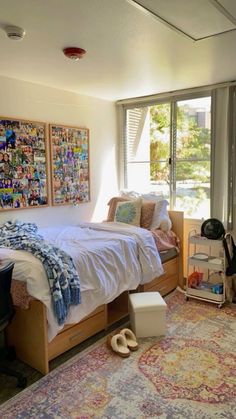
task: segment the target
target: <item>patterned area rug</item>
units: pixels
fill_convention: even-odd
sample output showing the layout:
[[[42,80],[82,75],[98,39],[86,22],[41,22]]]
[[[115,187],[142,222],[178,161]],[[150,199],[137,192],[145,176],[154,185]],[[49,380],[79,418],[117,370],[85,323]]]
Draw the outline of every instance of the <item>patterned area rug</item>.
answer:
[[[87,419],[96,418],[125,419],[167,418],[182,419],[236,418],[236,308],[227,306],[219,309],[215,305],[194,300],[186,302],[181,292],[177,292],[167,299],[167,333],[165,337],[139,339],[140,347],[138,351],[131,353],[130,358],[121,358],[109,350],[104,339],[76,356],[0,407],[0,419],[28,418]]]

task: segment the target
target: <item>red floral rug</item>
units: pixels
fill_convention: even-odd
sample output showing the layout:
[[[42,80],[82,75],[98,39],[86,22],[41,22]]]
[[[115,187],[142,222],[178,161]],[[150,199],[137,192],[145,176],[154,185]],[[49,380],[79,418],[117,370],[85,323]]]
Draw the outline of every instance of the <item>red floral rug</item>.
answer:
[[[167,299],[168,308],[167,315],[167,333],[165,337],[139,339],[140,347],[138,351],[131,353],[129,358],[121,358],[108,349],[104,339],[76,356],[0,407],[0,419],[26,418],[61,419],[75,418],[80,419],[102,418],[117,419],[166,418],[183,419],[236,418],[236,308],[227,306],[219,309],[215,305],[194,300],[186,302],[181,292],[177,292]]]

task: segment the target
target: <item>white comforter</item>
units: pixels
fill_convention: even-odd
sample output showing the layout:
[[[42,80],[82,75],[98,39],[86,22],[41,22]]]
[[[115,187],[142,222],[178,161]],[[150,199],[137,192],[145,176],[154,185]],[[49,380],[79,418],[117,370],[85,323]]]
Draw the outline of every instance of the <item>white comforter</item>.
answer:
[[[136,289],[139,284],[143,284],[162,274],[163,270],[158,251],[151,233],[144,229],[126,224],[116,223],[81,223],[75,226],[62,226],[39,229],[39,233],[43,235],[46,240],[70,254],[73,259],[80,278],[81,288],[81,304],[71,307],[65,324],[78,322],[100,305],[108,303],[124,291]],[[14,279],[27,282],[27,289],[30,295],[43,302],[47,308],[48,330],[48,338],[50,342],[62,327],[58,325],[52,309],[51,296],[45,270],[40,260],[29,253],[22,251],[17,251],[5,248],[0,248],[0,259],[5,263],[11,261],[15,262],[13,275]]]

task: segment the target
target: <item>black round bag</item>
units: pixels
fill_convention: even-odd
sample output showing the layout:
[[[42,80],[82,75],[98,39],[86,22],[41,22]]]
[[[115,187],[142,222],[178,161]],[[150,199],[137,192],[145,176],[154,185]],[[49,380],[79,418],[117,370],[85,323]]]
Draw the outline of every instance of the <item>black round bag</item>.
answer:
[[[225,230],[223,225],[222,222],[217,219],[213,218],[204,221],[201,227],[201,236],[203,236],[209,239],[214,240],[221,239],[225,234]]]

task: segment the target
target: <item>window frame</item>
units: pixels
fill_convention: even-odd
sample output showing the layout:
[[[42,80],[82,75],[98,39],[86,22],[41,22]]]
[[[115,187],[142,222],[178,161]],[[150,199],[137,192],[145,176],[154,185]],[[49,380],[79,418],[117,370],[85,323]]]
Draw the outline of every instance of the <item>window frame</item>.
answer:
[[[131,109],[148,107],[156,105],[170,103],[170,156],[171,160],[170,169],[170,193],[169,206],[171,210],[175,210],[176,192],[176,188],[173,186],[176,185],[175,179],[176,173],[176,159],[175,159],[177,139],[177,131],[176,127],[177,117],[177,102],[182,101],[196,99],[206,97],[210,97],[211,103],[211,129],[210,138],[211,142],[210,149],[210,210],[211,213],[212,191],[213,163],[213,144],[212,121],[213,116],[212,107],[213,103],[212,90],[208,88],[188,93],[176,93],[163,94],[142,98],[134,99],[134,101],[130,100],[126,103],[117,104],[119,112],[119,121],[121,129],[121,140],[119,143],[119,153],[120,189],[127,188],[128,183],[127,180],[127,163],[128,165],[126,148],[127,142],[127,110]]]

